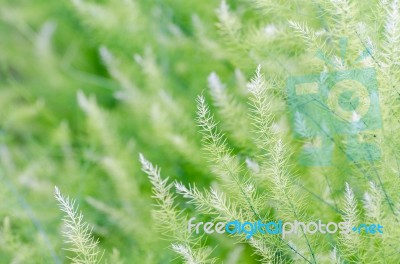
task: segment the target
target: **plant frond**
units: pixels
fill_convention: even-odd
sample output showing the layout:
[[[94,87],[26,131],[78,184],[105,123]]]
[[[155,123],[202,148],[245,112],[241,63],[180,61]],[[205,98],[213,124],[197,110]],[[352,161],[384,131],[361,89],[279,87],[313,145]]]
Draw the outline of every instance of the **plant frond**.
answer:
[[[354,194],[348,183],[345,184],[344,204],[343,211],[344,211],[343,220],[347,225],[348,231],[341,234],[339,239],[340,243],[339,249],[343,256],[346,260],[359,261],[361,257],[359,249],[361,245],[361,242],[359,234],[350,230],[354,227],[358,226],[359,222],[359,212],[357,208],[357,202],[355,198]]]
[[[92,235],[92,229],[88,223],[84,222],[82,213],[78,211],[75,200],[71,199],[67,196],[62,195],[57,186],[55,188],[55,197],[59,204],[60,210],[66,214],[63,219],[64,227],[63,235],[65,239],[65,243],[70,246],[65,250],[72,252],[75,256],[69,257],[74,264],[95,264],[100,262],[102,255],[100,250],[98,247],[98,240],[95,240]]]
[[[251,111],[251,118],[253,122],[254,131],[256,135],[255,141],[259,149],[262,151],[263,155],[267,154],[269,151],[271,141],[273,136],[273,132],[271,126],[273,120],[272,118],[273,116],[270,102],[268,100],[268,90],[266,82],[261,72],[261,65],[259,65],[254,76],[251,81],[248,85],[248,89],[251,95],[250,99]]]
[[[247,135],[250,124],[246,114],[247,109],[238,102],[226,91],[226,87],[221,81],[216,73],[212,72],[208,78],[208,85],[210,89],[210,93],[222,119],[222,124],[236,144],[240,147],[244,149],[251,149],[251,145],[252,143],[249,139]]]

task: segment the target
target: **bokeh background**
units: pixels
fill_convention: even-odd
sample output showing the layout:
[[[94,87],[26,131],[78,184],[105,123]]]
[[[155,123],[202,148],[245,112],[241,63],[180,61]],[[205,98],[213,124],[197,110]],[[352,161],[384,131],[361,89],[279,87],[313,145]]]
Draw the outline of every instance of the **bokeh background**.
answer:
[[[0,263],[68,263],[68,253],[63,250],[61,213],[53,196],[55,184],[66,194],[76,199],[88,223],[93,226],[93,234],[107,254],[105,258],[111,263],[120,256],[127,263],[159,263],[182,262],[168,247],[169,242],[162,238],[151,215],[152,205],[151,186],[138,161],[139,152],[163,169],[163,176],[186,184],[193,183],[200,188],[215,185],[216,178],[208,167],[201,146],[201,139],[196,122],[196,97],[202,93],[212,105],[208,80],[211,73],[215,72],[232,99],[247,109],[247,83],[259,64],[268,79],[275,84],[273,92],[277,99],[271,111],[276,115],[275,122],[291,143],[285,100],[285,80],[289,76],[323,71],[323,64],[296,34],[288,21],[307,21],[309,26],[323,31],[329,21],[324,15],[324,8],[316,1],[279,1],[233,0],[226,3],[213,0],[194,1],[180,0],[61,0],[57,1],[37,0],[0,0]],[[227,263],[257,263],[257,258],[247,245],[238,244],[226,236],[211,236],[205,243],[215,248],[213,254]],[[245,152],[253,147],[246,139],[246,134],[251,128],[244,123],[233,128],[229,120],[245,113],[222,112],[216,114],[222,129],[228,136],[228,143],[241,158],[245,159]],[[333,191],[327,195],[323,178],[304,177],[303,183],[323,198],[330,202],[343,191],[347,166],[331,170]],[[192,205],[182,202],[177,207],[200,219],[208,217],[196,214]],[[359,15],[369,12],[374,1],[363,1],[362,5],[357,6]],[[327,218],[339,219],[333,212],[325,214]],[[334,48],[337,39],[332,38],[329,44]],[[372,15],[363,18],[370,22],[375,19]],[[294,151],[299,148],[299,144],[291,142]]]

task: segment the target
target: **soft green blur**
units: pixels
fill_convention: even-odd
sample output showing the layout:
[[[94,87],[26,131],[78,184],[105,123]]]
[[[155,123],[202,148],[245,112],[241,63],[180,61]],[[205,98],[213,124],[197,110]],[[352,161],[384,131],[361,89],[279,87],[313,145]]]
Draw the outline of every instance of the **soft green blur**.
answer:
[[[272,110],[276,123],[283,124],[284,135],[293,153],[300,149],[298,142],[292,142],[286,117],[285,81],[288,76],[308,74],[323,71],[323,64],[313,52],[309,52],[288,24],[288,20],[307,21],[310,27],[325,28],[324,11],[317,1],[229,1],[232,18],[217,11],[221,2],[213,0],[91,0],[1,0],[0,5],[0,263],[68,263],[68,253],[63,248],[61,213],[53,196],[55,184],[64,193],[77,200],[86,220],[94,227],[93,234],[100,242],[100,248],[105,251],[104,260],[112,263],[112,251],[127,263],[168,263],[181,261],[168,247],[170,242],[163,239],[152,217],[151,185],[139,166],[138,157],[140,152],[161,168],[163,176],[185,184],[194,183],[201,189],[215,184],[216,178],[208,167],[201,146],[201,136],[196,125],[196,96],[203,93],[210,101],[207,79],[211,72],[216,72],[232,96],[246,108],[247,89],[246,84],[260,63],[269,80],[281,88],[274,90],[277,99]],[[357,181],[346,178],[351,171],[347,163],[339,159],[344,165],[327,172],[301,167],[297,168],[308,191],[333,203],[339,201],[346,181]],[[227,263],[256,263],[258,258],[247,245],[238,245],[226,236],[214,235],[204,242],[215,248],[212,255]],[[247,127],[233,128],[223,121],[224,116],[217,113],[216,118],[230,139],[229,143],[243,160],[248,146],[239,140],[242,134],[252,129]],[[211,217],[200,215],[180,197],[178,208],[199,219]],[[330,193],[321,187],[328,172],[332,173]],[[324,205],[316,200],[305,209],[314,214]],[[359,15],[369,10],[368,5],[377,1],[361,1]],[[339,220],[337,213],[327,210],[324,217]],[[317,181],[306,175],[319,175]],[[349,57],[359,51],[349,50]],[[367,22],[375,21],[373,17],[366,17]],[[338,43],[334,36],[331,43]]]

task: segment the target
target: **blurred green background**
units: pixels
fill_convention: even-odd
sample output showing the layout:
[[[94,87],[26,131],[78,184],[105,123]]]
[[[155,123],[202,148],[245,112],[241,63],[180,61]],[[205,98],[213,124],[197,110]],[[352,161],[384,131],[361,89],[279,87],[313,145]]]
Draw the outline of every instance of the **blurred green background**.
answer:
[[[215,180],[201,151],[201,140],[195,120],[196,96],[203,93],[210,101],[207,79],[211,72],[216,72],[232,96],[246,107],[247,83],[259,63],[277,85],[282,88],[274,91],[277,98],[284,99],[284,79],[291,74],[306,74],[322,68],[315,56],[305,51],[305,47],[288,27],[288,20],[308,21],[309,25],[323,28],[326,24],[320,6],[313,1],[229,1],[230,14],[219,1],[146,0],[64,0],[56,1],[34,0],[0,0],[0,198],[0,263],[62,263],[68,253],[62,250],[61,214],[53,197],[54,185],[58,186],[63,192],[76,199],[87,221],[94,227],[93,233],[107,253],[120,254],[126,263],[160,263],[181,262],[168,248],[169,242],[162,239],[151,217],[152,202],[150,185],[146,177],[140,170],[138,159],[139,152],[161,167],[163,175],[184,183],[194,182],[200,188],[214,184]],[[213,254],[228,263],[252,263],[257,261],[248,246],[239,245],[225,236],[212,236],[206,243],[216,247]],[[249,146],[237,139],[235,132],[249,132],[249,127],[232,128],[217,114],[223,129],[230,138],[229,143],[240,156]],[[276,102],[272,111],[279,117],[286,112],[284,100]],[[336,186],[343,186],[345,169],[337,169]],[[180,203],[178,209],[187,209],[190,215],[196,215],[193,206]],[[311,189],[319,190],[319,183],[310,178],[305,178]],[[366,4],[360,7],[360,12],[370,9]]]

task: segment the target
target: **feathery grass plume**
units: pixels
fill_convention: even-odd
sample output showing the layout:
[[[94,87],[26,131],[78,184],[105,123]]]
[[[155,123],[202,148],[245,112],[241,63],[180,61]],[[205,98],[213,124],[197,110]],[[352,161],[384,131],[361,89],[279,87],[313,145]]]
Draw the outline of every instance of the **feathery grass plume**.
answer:
[[[88,130],[95,141],[93,142],[94,148],[99,147],[99,157],[95,157],[99,163],[103,168],[111,177],[118,191],[118,195],[120,196],[122,201],[128,201],[133,197],[138,195],[139,191],[137,185],[129,175],[128,170],[130,166],[123,157],[128,154],[126,149],[120,143],[118,135],[111,125],[111,121],[108,117],[106,112],[98,105],[94,96],[87,97],[81,90],[77,95],[79,105],[86,114],[87,116]]]
[[[202,141],[208,157],[213,166],[212,165],[213,170],[221,179],[226,185],[236,185],[240,180],[241,167],[238,159],[231,155],[231,151],[229,148],[223,135],[218,131],[217,124],[214,119],[205,100],[204,96],[200,95],[197,99],[197,119],[198,125],[201,129]]]
[[[248,90],[251,94],[250,98],[251,112],[250,117],[253,122],[254,132],[256,135],[255,141],[258,147],[262,153],[260,158],[265,157],[266,154],[268,154],[273,135],[273,133],[271,129],[271,125],[273,120],[271,105],[268,95],[268,89],[266,81],[264,77],[261,72],[261,65],[259,65],[254,76],[251,81],[248,85]]]
[[[178,124],[178,120],[182,120],[182,116],[179,118],[179,113],[175,112],[176,118],[171,116],[169,111],[174,111],[175,108],[168,108],[168,110],[163,106],[158,103],[154,103],[150,110],[150,115],[154,132],[158,134],[160,138],[164,139],[166,144],[167,144],[177,152],[181,158],[186,160],[195,166],[202,170],[201,166],[205,163],[203,157],[199,156],[198,154],[200,147],[195,143],[193,138],[191,137],[191,133],[180,133],[178,128],[185,127],[182,123]],[[175,104],[174,107],[178,107]]]
[[[383,227],[383,233],[378,236],[367,236],[366,239],[368,241],[362,241],[366,244],[373,244],[377,248],[381,248],[380,253],[389,256],[386,260],[388,262],[395,253],[395,249],[393,249],[391,245],[393,240],[398,236],[398,232],[391,224],[397,219],[391,215],[388,217],[385,212],[384,206],[384,200],[385,198],[382,189],[377,186],[374,183],[370,182],[369,186],[369,190],[364,193],[363,201],[363,205],[365,217],[364,218],[366,223],[377,223]],[[374,258],[375,262],[379,262],[379,256],[374,256],[367,251],[365,254],[365,259],[369,259]]]
[[[385,2],[387,3],[380,2],[382,7],[384,10],[386,15],[385,19],[384,32],[383,40],[381,44],[381,48],[382,52],[378,53],[380,56],[380,61],[383,68],[383,73],[386,77],[384,81],[388,85],[384,85],[380,89],[386,93],[384,93],[385,99],[389,101],[392,104],[399,105],[393,98],[393,96],[397,96],[398,89],[393,89],[400,80],[398,76],[399,71],[399,67],[398,62],[400,59],[400,14],[399,10],[400,6],[398,0],[392,0],[391,3]]]
[[[141,69],[144,75],[147,89],[149,89],[155,91],[159,91],[159,90],[164,88],[166,80],[165,80],[160,68],[156,60],[155,55],[151,48],[147,47],[146,48],[144,52],[144,55],[141,56],[137,54],[134,57],[135,61],[137,62]]]
[[[162,179],[160,175],[160,170],[147,160],[145,158],[141,153],[139,159],[142,165],[142,171],[146,173],[152,185],[153,196],[157,201],[156,208],[154,211],[154,217],[158,222],[158,226],[163,233],[172,241],[172,249],[180,255],[187,264],[194,264],[211,263],[215,262],[215,259],[209,257],[211,250],[207,247],[203,247],[201,244],[201,238],[192,238],[187,229],[187,218],[178,211],[174,202],[175,198],[171,191],[173,184],[168,184],[168,178]]]
[[[194,29],[194,33],[196,38],[196,42],[201,43],[202,48],[206,50],[211,54],[213,54],[214,58],[223,59],[227,57],[227,53],[226,55],[223,46],[218,44],[216,40],[211,38],[209,35],[209,31],[205,28],[205,24],[198,15],[194,14],[193,16],[192,14],[192,22]]]
[[[330,52],[327,48],[324,40],[323,40],[321,36],[319,36],[315,30],[310,29],[306,22],[301,23],[295,21],[289,20],[289,24],[290,26],[300,38],[302,38],[305,43],[307,47],[311,52],[311,54],[315,54],[315,52],[322,52],[326,53],[323,55],[327,56]]]
[[[271,158],[269,162],[270,166],[268,172],[270,176],[270,181],[273,185],[271,194],[273,199],[280,202],[278,214],[285,219],[301,219],[298,217],[303,216],[301,212],[304,205],[300,196],[295,194],[299,191],[294,184],[294,179],[292,179],[288,168],[288,164],[289,154],[286,150],[284,144],[281,139],[278,139],[271,150]]]
[[[88,197],[86,200],[89,205],[107,215],[111,222],[115,223],[118,227],[126,233],[136,235],[139,237],[141,237],[145,245],[151,241],[151,237],[148,235],[150,231],[144,230],[142,224],[144,220],[140,218],[136,215],[133,215],[126,211],[118,208],[115,208],[98,200],[91,197]]]
[[[188,244],[174,243],[171,245],[173,250],[180,255],[181,255],[183,259],[185,264],[206,264],[210,263],[211,264],[216,262],[216,259],[209,259],[208,256],[211,252],[208,250],[194,250],[193,247],[189,246]]]
[[[248,242],[254,249],[255,253],[262,257],[258,260],[263,264],[280,263],[284,263],[280,256],[275,254],[277,252],[276,251],[272,249],[271,245],[264,239],[257,239],[253,238]]]
[[[277,139],[274,146],[271,150],[270,166],[268,172],[270,177],[270,181],[272,185],[271,192],[271,198],[275,201],[279,203],[279,207],[277,209],[277,215],[283,219],[290,220],[305,219],[304,206],[304,201],[299,192],[298,187],[294,184],[294,180],[291,177],[289,169],[288,159],[290,155],[285,149],[285,147],[281,139]],[[301,228],[302,237],[305,239],[300,242],[309,252],[311,263],[316,263],[316,254],[310,239],[306,234],[303,228]],[[300,246],[299,243],[296,247]],[[296,248],[293,245],[292,248]]]
[[[251,149],[253,144],[249,141],[248,132],[248,127],[251,126],[246,114],[247,109],[233,98],[233,96],[227,92],[225,86],[215,72],[212,72],[208,78],[208,84],[210,91],[214,104],[218,109],[219,114],[222,120],[222,128],[226,128],[225,129],[233,140],[234,144],[243,149]]]
[[[158,220],[160,224],[159,227],[163,229],[164,233],[171,236],[179,241],[185,242],[189,240],[190,235],[182,228],[183,218],[181,214],[176,209],[176,205],[174,205],[174,197],[171,193],[172,184],[168,184],[168,178],[162,179],[160,175],[160,170],[147,160],[145,158],[141,153],[139,159],[142,166],[142,171],[146,173],[152,185],[153,196],[156,200],[157,203],[156,208],[157,208],[154,212],[154,218]]]
[[[287,45],[282,39],[284,38],[280,32],[275,24],[265,25],[264,19],[260,18],[260,23],[244,23],[243,13],[236,10],[231,10],[230,7],[225,0],[222,0],[220,5],[216,12],[218,20],[217,27],[221,38],[219,43],[222,47],[221,53],[226,55],[235,65],[244,69],[250,69],[256,63],[265,63],[265,55],[274,52],[280,53],[279,48],[272,44],[278,43],[282,45]],[[271,61],[271,63],[265,64],[275,71],[279,63],[275,61]],[[241,54],[246,54],[246,56],[241,56]],[[283,53],[282,57],[286,57]]]
[[[331,24],[332,36],[336,37],[340,37],[344,36],[349,37],[353,36],[355,32],[356,26],[355,18],[358,18],[357,13],[358,9],[356,7],[354,2],[349,0],[329,0],[326,6],[326,10],[331,13],[332,17],[333,23]]]
[[[257,220],[255,217],[251,218],[243,213],[239,206],[233,201],[231,201],[227,198],[225,193],[216,190],[211,188],[210,192],[206,191],[203,193],[198,190],[195,186],[189,186],[189,189],[181,183],[175,183],[175,187],[178,193],[182,195],[184,198],[188,199],[190,203],[194,204],[197,210],[202,213],[205,214],[215,215],[214,221],[231,221],[234,219],[241,222]],[[255,252],[262,257],[263,263],[271,263],[277,250],[272,241],[276,240],[274,238],[267,242],[266,239],[260,237],[257,234],[249,240],[245,239],[243,235],[237,234],[233,236],[240,242],[247,243],[252,247],[253,247]]]
[[[93,3],[83,0],[72,0],[71,2],[78,12],[81,13],[82,17],[85,17],[85,22],[94,27],[100,27],[106,29],[110,29],[115,21],[114,14],[105,8],[101,5]]]
[[[99,53],[102,61],[110,75],[119,83],[122,89],[123,94],[119,94],[118,98],[125,99],[129,99],[138,97],[143,96],[130,79],[120,70],[120,66],[116,60],[114,56],[108,48],[102,45],[99,49]]]
[[[382,215],[383,211],[382,204],[384,200],[384,198],[382,194],[382,191],[372,182],[370,182],[370,191],[365,192],[363,202],[363,204],[366,216],[370,218],[373,222],[381,223],[382,221]]]
[[[57,186],[78,186],[94,198],[87,201],[96,209],[95,220],[102,225],[96,230],[102,237],[101,247],[107,250],[118,248],[122,258],[115,253],[104,261],[116,264],[122,259],[130,263],[150,263],[181,262],[174,259],[177,252],[186,263],[206,261],[200,247],[219,245],[213,254],[230,263],[229,255],[234,243],[245,244],[243,253],[236,259],[238,263],[398,263],[400,204],[398,188],[400,182],[399,61],[400,27],[399,0],[324,0],[302,1],[272,0],[225,0],[220,5],[214,1],[76,0],[54,1],[26,1],[2,0],[0,6],[0,33],[5,36],[0,45],[0,179],[12,179],[21,206],[4,191],[0,183],[0,196],[6,203],[0,207],[0,218],[5,217],[0,237],[0,263],[49,263],[53,254],[48,244],[60,247],[53,217],[58,211],[49,209],[47,198],[57,180]],[[284,145],[284,150],[277,150],[277,138],[290,142],[286,104],[285,81],[288,76],[321,73],[318,82],[324,94],[342,103],[342,94],[331,92],[329,81],[336,71],[363,70],[368,67],[375,69],[379,92],[379,106],[382,118],[382,132],[377,129],[353,134],[358,139],[349,144],[339,136],[328,139],[335,143],[331,166],[307,167],[295,163],[284,153],[307,150],[296,143]],[[179,179],[174,188],[160,177],[159,181],[173,198],[168,210],[172,212],[166,227],[174,223],[186,230],[187,222],[176,206],[186,199],[193,204],[193,214],[217,219],[249,221],[290,220],[336,222],[342,219],[352,219],[358,223],[384,225],[384,233],[338,234],[307,235],[309,246],[301,231],[286,237],[256,235],[245,241],[241,235],[210,235],[200,243],[189,235],[181,235],[190,242],[171,237],[171,252],[166,250],[150,217],[151,191],[145,179],[131,176],[140,173],[140,167],[131,162],[133,149],[131,142],[163,163],[163,170],[176,174]],[[202,135],[205,155],[201,155],[197,131],[193,118],[195,109],[192,99],[207,85],[204,77],[212,71],[217,72],[221,80],[232,80],[234,67],[243,72],[240,94],[223,88],[216,76],[210,75],[210,89],[224,136],[219,130],[209,110],[204,117],[212,131]],[[354,161],[346,153],[346,147],[357,149],[358,143],[378,145],[382,154],[380,160]],[[306,141],[317,136],[307,128],[305,113],[295,113],[294,128]],[[82,129],[82,117],[75,112],[76,92],[75,86],[85,90],[77,95],[88,122],[87,130]],[[248,90],[244,81],[258,63],[263,65],[252,78]],[[347,211],[329,204],[344,196]],[[243,97],[249,95],[251,114],[245,117],[248,105],[241,105]],[[342,191],[346,179],[357,187],[352,190]],[[321,129],[336,126],[335,120],[326,120]],[[355,198],[364,194],[359,211]],[[378,99],[378,92],[367,89],[367,93]],[[70,127],[55,128],[64,120]],[[64,171],[67,177],[55,177],[58,171]],[[362,121],[364,117],[354,115],[353,121]],[[268,78],[262,78],[261,71],[268,72]],[[210,162],[213,174],[208,178]],[[41,223],[48,225],[44,234]],[[253,150],[247,143],[256,145]]]
[[[241,49],[243,46],[241,39],[241,26],[239,18],[235,14],[231,12],[229,6],[225,0],[222,0],[220,6],[216,11],[218,20],[219,21],[217,25],[224,40],[228,42],[233,49]]]
[[[125,104],[133,114],[139,118],[143,118],[137,115],[138,111],[140,113],[151,104],[150,111],[151,123],[153,130],[153,134],[167,143],[179,153],[181,157],[187,159],[196,166],[200,165],[202,161],[195,154],[199,149],[189,137],[184,134],[196,133],[192,128],[193,121],[187,114],[182,106],[165,90],[161,89],[165,82],[156,62],[153,53],[147,48],[143,56],[137,54],[133,57],[142,70],[146,83],[146,87],[150,85],[152,86],[147,88],[148,92],[144,92],[138,88],[122,69],[118,62],[109,49],[103,46],[99,50],[101,57],[103,63],[112,77],[120,84],[121,89],[115,93],[115,97]]]
[[[382,0],[380,1],[381,5],[386,13],[385,29],[384,34],[384,39],[382,45],[383,51],[381,55],[384,60],[384,64],[386,68],[390,68],[388,69],[392,71],[392,67],[398,65],[398,61],[400,60],[400,51],[399,47],[400,43],[400,6],[398,0],[392,0],[390,5],[387,0],[385,5]]]
[[[92,230],[88,223],[84,222],[82,213],[78,211],[78,206],[75,205],[75,200],[71,199],[67,196],[62,195],[57,186],[55,188],[55,197],[58,202],[61,211],[65,213],[63,220],[64,226],[63,235],[65,239],[65,242],[69,247],[64,250],[74,253],[74,257],[67,257],[75,264],[93,264],[100,263],[102,256],[100,249],[98,247],[98,240],[95,240],[91,234]]]
[[[111,149],[111,150],[115,148],[115,140],[114,142],[115,137],[112,136],[110,132],[108,121],[104,112],[98,105],[95,96],[91,95],[92,96],[86,96],[81,90],[77,94],[77,100],[80,107],[85,113],[88,117],[87,122],[88,120],[88,126],[95,136],[97,140],[103,144],[106,149]]]
[[[223,136],[217,129],[217,125],[214,121],[203,96],[198,96],[198,121],[199,125],[202,129],[203,139],[203,144],[207,151],[207,155],[213,163],[213,171],[222,178],[223,182],[229,186],[228,193],[234,188],[241,195],[237,198],[245,218],[250,221],[255,220],[262,219],[260,212],[263,205],[258,201],[262,200],[256,194],[255,189],[251,187],[251,180],[241,179],[240,177],[242,169],[241,165],[237,159],[231,155],[231,150],[228,148]],[[290,219],[299,219],[300,215],[298,205],[291,201],[291,194],[286,191],[295,189],[288,187],[289,183],[284,185],[283,189],[285,193],[281,192],[275,196],[275,200],[279,201],[284,198],[288,201],[289,205],[285,207],[291,212]],[[276,245],[279,249],[285,244],[299,256],[306,260],[304,256],[293,247],[283,241],[276,241]],[[305,242],[310,252],[311,258],[315,260],[314,252],[311,248],[310,242],[304,233]],[[282,170],[286,169],[285,165],[278,162],[271,162],[272,166],[282,166]],[[278,188],[282,188],[283,181],[277,182],[273,187]],[[198,194],[195,192],[188,194],[187,190],[182,190],[188,197]],[[260,83],[260,75],[258,80]],[[265,254],[269,256],[270,253]]]
[[[346,183],[345,188],[344,204],[343,209],[344,215],[342,216],[344,221],[347,225],[349,232],[346,232],[340,235],[339,240],[339,244],[340,254],[345,260],[350,261],[361,262],[366,260],[362,258],[361,251],[361,239],[358,233],[352,232],[351,230],[354,226],[358,226],[359,222],[359,212],[357,208],[357,202],[355,198],[354,194],[348,183]]]
[[[315,134],[308,126],[304,117],[300,112],[296,111],[294,115],[294,120],[295,124],[294,125],[296,129],[296,131],[300,134],[302,138],[306,138],[307,139],[312,138],[316,135]]]
[[[160,256],[152,249],[159,246],[158,242],[163,243],[157,240],[157,230],[148,227],[155,225],[153,220],[152,222],[149,208],[141,208],[145,205],[149,204],[149,199],[145,199],[146,197],[135,199],[134,207],[132,208],[125,206],[121,208],[111,204],[103,202],[92,197],[88,197],[86,200],[90,206],[91,206],[100,212],[101,218],[108,223],[101,227],[104,236],[108,235],[115,232],[121,232],[124,238],[126,236],[140,238],[136,241],[134,246],[129,251],[133,254],[127,259],[124,254],[119,257],[119,251],[113,247],[112,253],[108,257],[106,261],[111,264],[116,263],[118,258],[131,262],[138,262],[143,261],[147,263],[156,262]],[[118,246],[119,249],[122,246]]]
[[[237,199],[240,205],[248,209],[248,214],[258,215],[261,209],[256,207],[262,202],[255,196],[247,193],[244,186],[252,186],[253,184],[252,180],[242,175],[243,171],[243,167],[238,158],[238,157],[231,155],[232,151],[228,146],[224,137],[219,131],[212,115],[205,101],[204,96],[200,95],[197,99],[197,119],[198,125],[201,129],[202,141],[213,172],[220,178],[227,192],[231,194],[238,194]]]
[[[204,163],[204,159],[196,153],[200,152],[200,147],[195,140],[196,134],[193,124],[193,118],[185,111],[183,106],[178,101],[165,91],[161,90],[154,99],[150,111],[151,120],[154,133],[158,135],[159,138],[164,139],[165,143],[175,150],[179,154],[181,158],[186,160],[195,166],[201,167]]]
[[[107,38],[105,33],[113,34],[116,39],[120,39],[121,32],[113,30],[119,26],[131,33],[138,29],[133,25],[135,25],[140,14],[136,2],[128,1],[123,1],[117,6],[114,1],[109,1],[101,3],[96,3],[85,0],[71,0],[71,3],[76,10],[75,11],[80,15],[82,20],[93,29],[95,30],[97,34],[103,38]]]
[[[389,71],[393,70],[393,66],[397,65],[400,58],[400,47],[399,49],[400,41],[400,17],[399,8],[400,8],[398,0],[392,0],[390,4],[386,1],[381,0],[380,5],[386,13],[384,29],[384,37],[382,45],[382,51],[381,55],[385,66]]]
[[[272,16],[275,18],[286,18],[288,13],[294,7],[294,3],[280,0],[246,0],[249,2],[258,10],[261,10],[265,16],[266,15]]]
[[[198,190],[195,186],[191,186],[187,187],[181,183],[175,183],[175,187],[178,194],[182,195],[184,198],[188,199],[190,203],[194,204],[197,210],[204,214],[209,214],[216,215],[219,219],[228,221],[232,219],[238,219],[239,221],[243,221],[243,217],[240,211],[237,210],[238,206],[235,202],[229,200],[224,193],[218,191],[212,188],[210,191],[204,191],[204,193]]]

